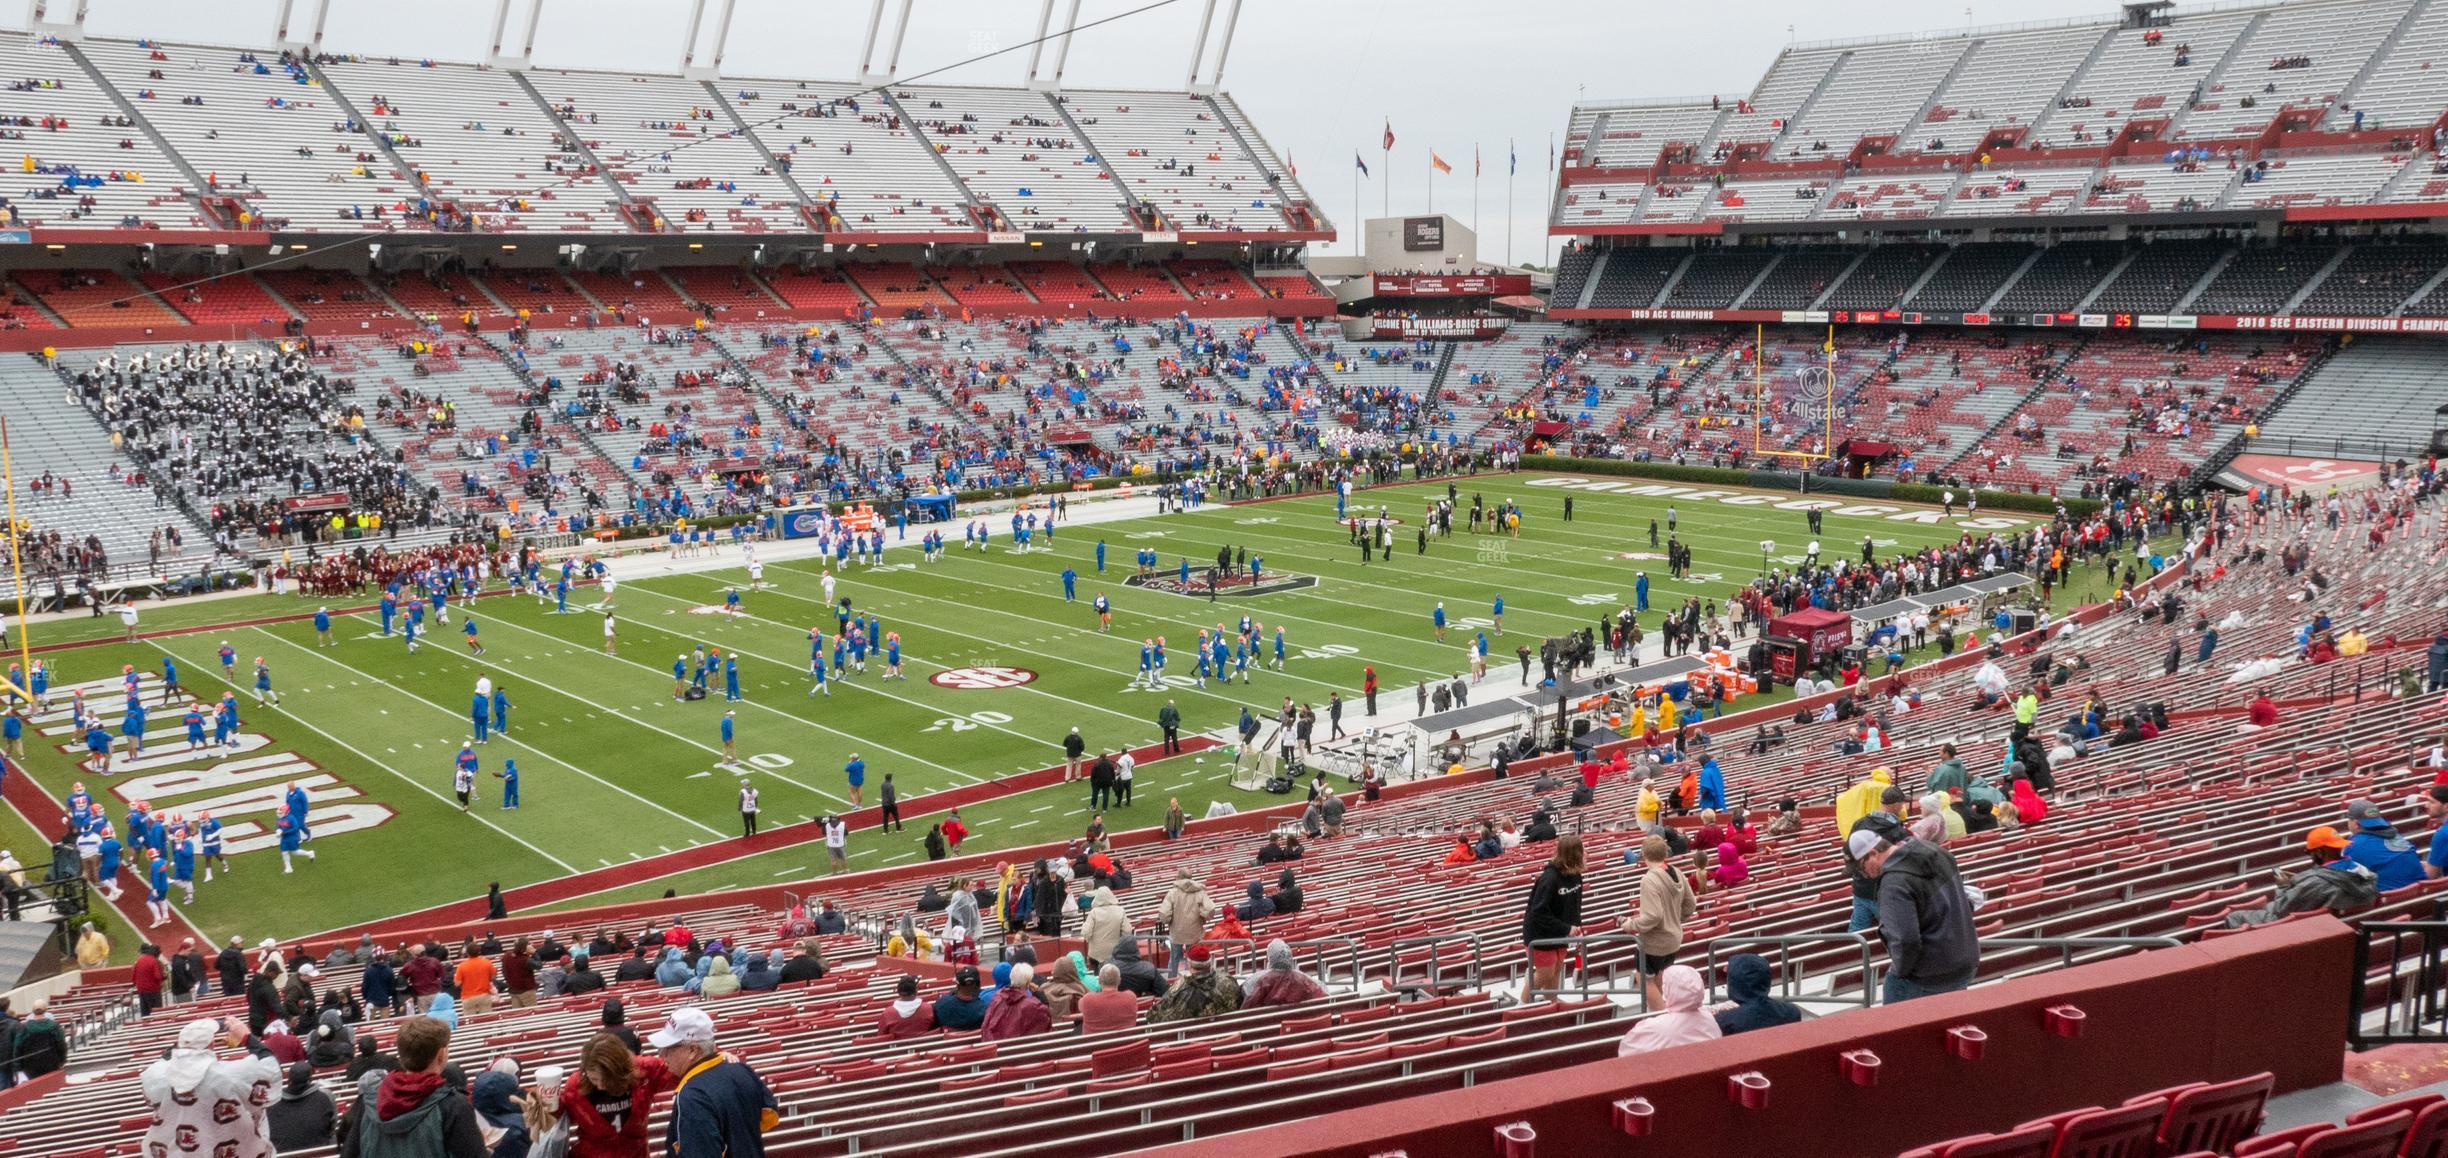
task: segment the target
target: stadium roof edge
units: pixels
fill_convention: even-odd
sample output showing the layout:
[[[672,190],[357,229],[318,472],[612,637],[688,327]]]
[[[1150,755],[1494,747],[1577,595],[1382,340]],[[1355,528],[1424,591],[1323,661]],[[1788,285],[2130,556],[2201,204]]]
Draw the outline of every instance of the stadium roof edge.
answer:
[[[987,91],[1034,90],[1023,84],[959,83],[935,81],[903,82],[897,78],[876,84],[850,78],[732,74],[696,77],[657,68],[622,68],[611,65],[552,65],[535,63],[511,64],[432,57],[409,57],[357,52],[317,52],[350,63],[410,67],[430,64],[542,76],[576,73],[622,77],[648,77],[680,81],[788,83],[802,82],[846,86],[860,90],[915,88],[955,88]],[[265,44],[228,44],[202,40],[179,40],[132,36],[87,34],[85,40],[142,43],[171,48],[191,48],[260,53],[276,50]],[[1074,91],[1124,92],[1190,96],[1206,95],[1186,89],[1136,88],[1125,86],[1079,86],[1053,90],[1058,93]],[[5,29],[39,40],[40,34],[20,29]]]
[[[1786,53],[1972,38],[2021,32],[2124,23],[2124,14],[2120,11],[2089,16],[1991,25],[1918,33],[1892,34],[1795,42],[1787,46],[1780,55]],[[2301,0],[2214,0],[2208,3],[2186,5],[2168,17],[2177,20],[2193,17],[2302,5]],[[2351,3],[2357,0],[2337,0],[2341,3]]]

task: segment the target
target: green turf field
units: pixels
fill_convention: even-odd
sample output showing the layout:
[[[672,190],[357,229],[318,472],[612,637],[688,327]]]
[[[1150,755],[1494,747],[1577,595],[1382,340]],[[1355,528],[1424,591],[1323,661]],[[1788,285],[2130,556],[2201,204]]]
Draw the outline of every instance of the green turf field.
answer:
[[[1632,599],[1634,571],[1648,571],[1652,608],[1723,592],[1759,573],[1764,538],[1787,560],[1810,538],[1793,496],[1714,490],[1667,497],[1560,489],[1557,476],[1514,475],[1459,482],[1462,511],[1474,495],[1520,501],[1526,514],[1518,539],[1456,533],[1418,553],[1414,532],[1443,481],[1372,490],[1360,497],[1402,519],[1393,560],[1360,564],[1327,496],[1067,527],[1024,556],[1000,532],[986,554],[952,548],[934,565],[896,547],[882,569],[851,568],[837,589],[902,636],[907,679],[884,683],[879,660],[815,700],[805,695],[808,626],[833,628],[815,561],[769,561],[739,620],[706,612],[747,575],[739,565],[618,584],[618,656],[605,655],[593,588],[562,615],[530,598],[486,598],[474,608],[488,654],[471,656],[453,619],[412,656],[369,615],[336,622],[337,647],[319,648],[309,621],[236,628],[51,652],[55,706],[75,683],[115,721],[122,664],[154,676],[169,653],[190,693],[213,699],[226,689],[215,653],[225,639],[238,651],[243,750],[188,756],[179,711],[153,706],[147,731],[160,754],[109,778],[75,770],[72,736],[44,734],[28,771],[56,799],[81,778],[117,821],[133,798],[187,813],[210,806],[236,840],[262,836],[283,783],[300,779],[313,795],[316,861],[282,876],[277,851],[239,851],[234,875],[203,886],[188,916],[216,937],[302,934],[586,870],[737,835],[736,791],[743,775],[759,783],[768,828],[843,807],[845,759],[865,757],[869,803],[887,772],[905,797],[1060,762],[1060,737],[1077,725],[1092,748],[1152,743],[1163,695],[1129,688],[1142,636],[1165,635],[1175,683],[1187,684],[1195,630],[1247,613],[1288,633],[1288,670],[1255,672],[1249,685],[1170,688],[1189,734],[1230,724],[1245,703],[1265,718],[1288,696],[1321,705],[1332,690],[1351,698],[1346,728],[1362,723],[1357,694],[1363,664],[1375,664],[1386,696],[1408,702],[1415,682],[1461,671],[1463,641],[1502,592],[1510,637],[1491,652],[1586,625]],[[1263,557],[1267,573],[1317,578],[1315,587],[1220,602],[1125,586],[1135,550],[1152,545],[1169,571],[1184,554],[1200,566],[1228,543]],[[1886,550],[2033,519],[1990,511],[1940,526],[1936,511],[1881,505],[1830,510],[1822,538],[1829,553],[1856,554],[1865,534]],[[977,850],[1077,835],[1086,791],[1052,788],[962,809]],[[1135,806],[1115,826],[1153,824],[1173,795],[1195,814],[1218,797],[1249,806],[1283,799],[1232,790],[1215,758],[1142,764]],[[810,844],[622,888],[599,899],[774,882],[823,872],[822,850]],[[482,747],[478,805],[463,815],[450,794],[453,756],[470,733],[470,691],[487,674],[511,696],[510,733]],[[671,661],[700,641],[738,655],[746,702],[673,701]],[[146,631],[312,611],[302,599],[251,596],[147,609]],[[852,869],[914,861],[928,818],[910,809],[906,834],[853,833]],[[1647,527],[1674,503],[1696,577],[1678,584],[1648,552]],[[1027,669],[1037,678],[1013,687],[938,687],[929,676],[968,666]],[[117,637],[116,622],[74,619],[35,625],[34,642]],[[521,768],[522,806],[504,811],[493,774],[508,757]],[[282,704],[253,704],[251,660],[269,660]],[[734,708],[741,766],[720,767],[719,719]],[[1101,591],[1115,603],[1113,634],[1099,635],[1089,601]],[[1437,644],[1429,612],[1440,599],[1460,629]],[[1078,602],[1065,602],[1058,573],[1079,569]],[[1510,664],[1491,665],[1490,684],[1514,685]],[[1107,542],[1107,573],[1092,567],[1097,540]],[[1569,492],[1576,521],[1558,517]]]

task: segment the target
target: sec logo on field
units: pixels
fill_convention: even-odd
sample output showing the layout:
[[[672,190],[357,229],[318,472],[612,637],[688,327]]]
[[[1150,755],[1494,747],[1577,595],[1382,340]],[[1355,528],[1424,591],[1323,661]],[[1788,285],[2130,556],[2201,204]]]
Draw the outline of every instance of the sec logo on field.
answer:
[[[1000,666],[970,666],[943,670],[930,676],[930,682],[938,686],[960,690],[991,690],[1017,687],[1033,681],[1037,678],[1037,673],[1030,669]]]

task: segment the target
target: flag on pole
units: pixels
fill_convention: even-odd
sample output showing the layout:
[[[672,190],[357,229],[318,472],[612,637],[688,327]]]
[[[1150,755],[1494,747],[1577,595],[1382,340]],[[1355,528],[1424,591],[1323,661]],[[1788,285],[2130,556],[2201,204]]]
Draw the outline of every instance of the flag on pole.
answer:
[[[1368,176],[1370,173],[1357,150],[1355,150],[1355,165],[1359,171],[1364,176]]]
[[[1474,178],[1483,174],[1483,166],[1480,147],[1474,143]]]
[[[1508,176],[1518,175],[1518,157],[1513,141],[1508,139]]]
[[[1287,150],[1286,159],[1286,164],[1291,176],[1297,177],[1298,173],[1296,160]]]
[[[1395,141],[1395,135],[1391,129],[1389,120],[1384,127],[1381,149],[1390,151]]]
[[[1438,155],[1431,149],[1431,165],[1437,171],[1450,175],[1453,171],[1452,166]]]

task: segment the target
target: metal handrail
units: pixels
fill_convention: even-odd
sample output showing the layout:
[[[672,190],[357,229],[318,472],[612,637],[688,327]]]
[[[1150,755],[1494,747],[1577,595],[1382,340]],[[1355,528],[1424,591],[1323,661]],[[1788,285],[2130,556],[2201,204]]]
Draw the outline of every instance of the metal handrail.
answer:
[[[1702,976],[1709,993],[1714,993],[1718,974],[1720,948],[1726,948],[1728,958],[1752,950],[1740,946],[1770,946],[1776,949],[1772,977],[1776,978],[1785,998],[1791,1000],[1801,997],[1799,973],[1792,968],[1792,949],[1798,945],[1855,945],[1858,949],[1864,982],[1858,1002],[1862,1008],[1870,1008],[1877,988],[1868,982],[1876,970],[1875,947],[1866,932],[1848,932],[1843,934],[1721,935],[1710,940]],[[1837,990],[1831,985],[1828,1000],[1836,1000]]]
[[[1648,1012],[1644,956],[1638,949],[1639,935],[1627,933],[1604,933],[1569,937],[1536,939],[1525,943],[1529,950],[1558,949],[1572,950],[1571,960],[1577,963],[1573,973],[1582,979],[1582,985],[1566,986],[1561,973],[1556,988],[1529,988],[1524,991],[1529,999],[1568,997],[1614,996],[1623,994],[1622,981],[1625,962],[1611,959],[1603,966],[1607,980],[1603,985],[1590,985],[1587,980],[1591,972],[1588,948],[1595,945],[1628,944],[1636,950],[1629,957],[1630,972],[1641,999],[1641,1011]]]
[[[2135,936],[2127,937],[2101,936],[2097,937],[2068,937],[1984,938],[1978,944],[1985,955],[1991,948],[2055,948],[2061,950],[2061,964],[2070,965],[2075,951],[2088,948],[2168,948],[2180,946],[2183,942],[2177,938],[2164,936]]]
[[[1466,942],[1469,950],[1463,986],[1476,989],[1481,983],[1485,965],[1485,934],[1456,931],[1397,939],[1382,947],[1386,963],[1386,983],[1388,988],[1398,990],[1405,987],[1402,953],[1406,948],[1426,946],[1429,950],[1423,987],[1433,988],[1439,985],[1444,975],[1442,945],[1458,942]]]

